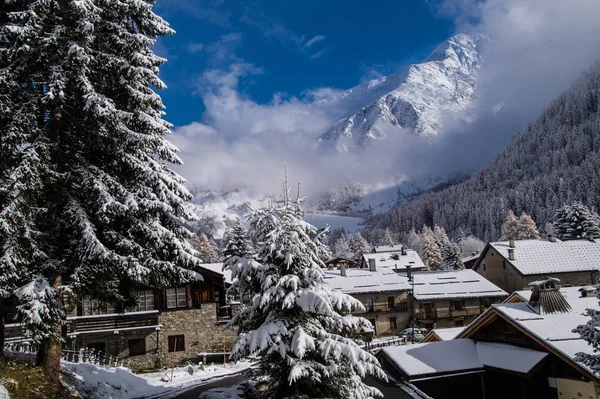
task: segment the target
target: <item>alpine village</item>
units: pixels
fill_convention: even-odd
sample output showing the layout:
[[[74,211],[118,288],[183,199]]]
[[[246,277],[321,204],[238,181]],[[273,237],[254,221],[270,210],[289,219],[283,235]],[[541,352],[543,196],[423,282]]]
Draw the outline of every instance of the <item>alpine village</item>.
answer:
[[[600,387],[600,3],[596,0],[534,2],[530,0],[327,2],[188,0],[5,0],[0,3],[0,399],[420,399],[599,399]]]

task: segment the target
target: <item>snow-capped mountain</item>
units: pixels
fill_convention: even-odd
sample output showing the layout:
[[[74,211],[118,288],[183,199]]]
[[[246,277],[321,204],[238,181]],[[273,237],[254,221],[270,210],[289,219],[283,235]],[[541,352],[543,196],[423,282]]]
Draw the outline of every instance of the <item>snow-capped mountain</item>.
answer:
[[[345,152],[368,147],[373,140],[383,139],[391,130],[404,128],[412,129],[418,134],[427,138],[435,136],[441,131],[445,115],[451,115],[455,118],[468,118],[467,111],[477,96],[477,87],[478,73],[486,46],[489,41],[488,36],[481,34],[473,36],[460,34],[450,38],[439,45],[422,63],[412,65],[405,71],[375,80],[345,91],[336,100],[338,109],[348,109],[352,111],[345,115],[320,137],[317,146],[321,148],[334,148],[341,152]]]

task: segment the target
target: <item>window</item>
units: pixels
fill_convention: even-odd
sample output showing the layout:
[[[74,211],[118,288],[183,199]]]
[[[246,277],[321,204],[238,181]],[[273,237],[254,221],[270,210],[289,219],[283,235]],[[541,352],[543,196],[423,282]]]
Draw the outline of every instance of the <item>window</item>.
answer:
[[[454,301],[453,300],[452,305],[455,311],[456,310],[464,310],[464,305],[462,301]]]
[[[374,298],[370,297],[371,298],[366,298],[366,311],[369,312],[374,312]]]
[[[137,303],[133,310],[134,311],[149,311],[155,309],[154,294],[154,290],[144,290],[142,291],[137,291],[136,296],[137,294]]]
[[[506,269],[506,261],[503,261],[503,269]]]
[[[487,264],[483,263],[483,270],[485,273],[486,269],[486,265]]]
[[[395,307],[395,297],[393,296],[388,296],[387,299],[387,305],[388,309],[394,309]]]
[[[389,319],[389,323],[390,329],[394,331],[395,330],[397,329],[397,321],[396,317],[390,317]]]
[[[398,304],[397,305],[397,310],[401,312],[407,312],[408,310],[408,304],[406,302],[402,302]]]
[[[141,339],[130,339],[128,342],[129,352],[129,356],[142,355],[146,354],[146,342],[144,338],[139,338]]]
[[[171,309],[174,308],[183,308],[187,307],[187,296],[185,286],[180,288],[172,288],[166,289],[167,303],[167,308]]]
[[[171,352],[176,352],[185,351],[185,346],[184,335],[176,335],[172,336],[168,336],[168,351]]]
[[[81,300],[82,308],[82,315],[86,316],[89,315],[114,314],[116,311],[114,304],[108,304],[100,301],[96,299],[92,299],[90,296],[86,296]]]
[[[464,320],[454,320],[454,326],[457,327],[463,327],[464,325]]]

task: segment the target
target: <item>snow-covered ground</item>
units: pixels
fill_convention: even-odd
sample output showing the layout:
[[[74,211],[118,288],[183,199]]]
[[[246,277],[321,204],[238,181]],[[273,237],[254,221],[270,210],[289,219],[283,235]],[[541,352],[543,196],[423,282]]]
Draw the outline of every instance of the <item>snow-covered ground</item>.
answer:
[[[146,380],[150,385],[157,386],[183,388],[189,387],[195,385],[205,380],[236,373],[246,370],[251,366],[251,362],[242,361],[235,363],[230,363],[225,367],[222,365],[216,365],[204,366],[204,370],[198,365],[174,368],[173,377],[173,382],[170,381],[171,375],[171,369],[159,372],[151,373],[139,374],[139,376]]]
[[[337,228],[343,227],[347,232],[352,233],[358,231],[360,223],[361,223],[365,220],[357,217],[339,216],[335,215],[319,214],[315,214],[305,213],[304,219],[309,223],[313,225],[318,228],[322,228],[329,224],[330,228],[330,232]]]
[[[8,392],[5,387],[1,384],[0,385],[0,399],[10,399],[9,393]]]
[[[133,374],[128,368],[99,366],[83,363],[74,363],[62,361],[62,368],[72,376],[71,380],[75,387],[85,398],[94,399],[128,399],[152,397],[168,398],[174,396],[191,387],[199,385],[208,380],[240,372],[250,367],[252,363],[246,362],[239,362],[235,364],[227,364],[227,367],[219,366],[205,366],[203,371],[199,365],[176,367],[173,372],[173,381],[171,381],[171,370],[144,374]],[[0,399],[5,399],[0,394]]]

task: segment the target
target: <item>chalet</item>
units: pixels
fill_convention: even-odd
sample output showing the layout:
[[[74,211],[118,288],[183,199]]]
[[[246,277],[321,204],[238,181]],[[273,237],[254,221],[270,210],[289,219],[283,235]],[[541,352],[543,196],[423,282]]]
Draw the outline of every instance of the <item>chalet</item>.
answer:
[[[552,276],[560,279],[563,285],[592,285],[598,283],[598,271],[600,267],[600,243],[593,240],[583,239],[564,241],[551,238],[547,240],[513,240],[488,243],[474,265],[472,269],[509,293],[526,289],[530,282],[542,279],[547,276]]]
[[[325,281],[329,288],[339,290],[354,297],[365,306],[365,312],[355,312],[353,313],[369,320],[373,326],[376,335],[392,335],[405,328],[410,320],[408,302],[411,288],[406,277],[398,274],[389,266],[376,267],[373,263],[370,268],[347,268],[343,265],[338,269],[324,269]]]
[[[413,278],[414,291],[413,296],[414,317],[417,326],[432,329],[447,327],[461,327],[467,325],[494,303],[500,302],[509,295],[503,290],[472,270],[430,272],[414,273]]]
[[[201,353],[223,353],[223,349],[230,350],[236,338],[235,331],[229,330],[223,331],[223,327],[231,318],[232,310],[226,299],[226,286],[228,282],[221,270],[223,264],[210,264],[198,269],[201,277],[192,283],[180,286],[159,289],[150,287],[137,291],[137,303],[133,308],[123,309],[86,296],[71,306],[72,310],[63,329],[66,348],[73,349],[88,348],[100,351],[108,355],[126,359],[133,369],[150,369],[159,368],[171,363],[197,358]],[[6,326],[7,343],[23,341],[21,324],[13,323]]]
[[[379,354],[383,366],[396,377],[412,383],[429,395],[437,399],[454,398],[484,398],[488,399],[513,398],[598,398],[600,393],[600,377],[591,369],[575,360],[578,353],[594,354],[594,349],[573,330],[580,325],[586,324],[591,318],[587,309],[600,310],[600,306],[594,294],[596,287],[558,287],[556,278],[546,278],[530,283],[530,291],[517,291],[501,304],[495,304],[451,340],[385,348]]]
[[[372,253],[363,254],[362,267],[367,268],[372,267],[373,263],[377,269],[385,268],[390,269],[398,273],[406,273],[408,267],[413,271],[420,271],[428,269],[419,256],[416,251],[400,246],[384,246],[382,247],[375,247]]]

